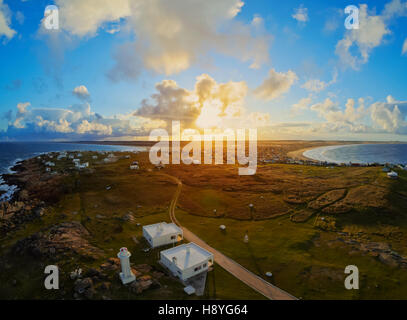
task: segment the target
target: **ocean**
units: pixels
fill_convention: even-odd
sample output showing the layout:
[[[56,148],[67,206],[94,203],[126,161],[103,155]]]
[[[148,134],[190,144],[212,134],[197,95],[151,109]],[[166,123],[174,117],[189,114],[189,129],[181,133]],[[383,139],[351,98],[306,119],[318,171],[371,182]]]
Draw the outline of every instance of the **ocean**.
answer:
[[[64,143],[29,142],[31,143],[23,142],[0,142],[0,191],[5,191],[6,193],[0,196],[0,201],[8,200],[16,189],[16,187],[6,185],[1,177],[1,174],[8,173],[12,173],[11,168],[19,161],[34,157],[44,153],[68,151],[113,151],[145,151],[146,147],[119,146],[86,144]]]
[[[356,163],[367,164],[372,163],[387,164],[385,163],[394,164],[400,164],[407,165],[407,144],[356,144],[354,145],[344,145],[320,147],[318,148],[308,150],[303,153],[304,156],[315,160],[336,163]]]

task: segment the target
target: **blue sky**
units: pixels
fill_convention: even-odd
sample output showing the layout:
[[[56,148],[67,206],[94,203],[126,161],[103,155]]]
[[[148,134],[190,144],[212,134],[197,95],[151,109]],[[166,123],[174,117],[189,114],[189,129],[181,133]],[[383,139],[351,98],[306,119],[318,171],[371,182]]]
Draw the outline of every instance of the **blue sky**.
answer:
[[[397,0],[355,2],[343,1],[250,1],[230,0],[220,1],[75,0],[37,1],[0,0],[0,140],[143,139],[154,128],[169,127],[172,120],[180,120],[183,128],[230,127],[257,127],[262,139],[294,139],[407,140],[407,99],[406,95],[407,47],[407,1]],[[59,9],[59,30],[46,30],[43,23],[45,6],[55,3]],[[359,8],[359,29],[347,30],[344,25],[347,15],[344,10],[351,3]]]

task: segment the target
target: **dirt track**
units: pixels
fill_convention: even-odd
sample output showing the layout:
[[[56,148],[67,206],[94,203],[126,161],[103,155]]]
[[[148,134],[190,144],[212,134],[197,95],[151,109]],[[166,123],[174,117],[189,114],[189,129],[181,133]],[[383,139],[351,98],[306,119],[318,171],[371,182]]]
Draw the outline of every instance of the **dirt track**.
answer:
[[[271,300],[295,300],[298,299],[283,290],[271,284],[248,270],[236,262],[210,246],[196,235],[180,224],[176,218],[175,213],[176,204],[182,189],[182,182],[175,177],[164,174],[167,177],[177,183],[177,189],[171,202],[169,209],[170,219],[176,224],[182,228],[184,238],[198,245],[212,253],[217,264],[250,287]]]

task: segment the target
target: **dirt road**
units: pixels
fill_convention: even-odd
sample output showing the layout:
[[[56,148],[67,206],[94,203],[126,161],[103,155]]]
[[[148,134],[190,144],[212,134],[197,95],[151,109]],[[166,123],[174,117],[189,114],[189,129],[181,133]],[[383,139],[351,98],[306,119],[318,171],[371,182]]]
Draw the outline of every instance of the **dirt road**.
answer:
[[[271,300],[296,300],[296,298],[283,290],[271,284],[248,270],[236,262],[210,246],[205,242],[189,230],[181,225],[176,218],[175,211],[176,206],[182,187],[182,182],[175,177],[165,174],[164,175],[177,183],[177,189],[172,200],[169,208],[169,212],[171,220],[180,227],[182,228],[184,238],[191,242],[193,242],[212,253],[214,257],[215,262],[224,269],[247,285]]]

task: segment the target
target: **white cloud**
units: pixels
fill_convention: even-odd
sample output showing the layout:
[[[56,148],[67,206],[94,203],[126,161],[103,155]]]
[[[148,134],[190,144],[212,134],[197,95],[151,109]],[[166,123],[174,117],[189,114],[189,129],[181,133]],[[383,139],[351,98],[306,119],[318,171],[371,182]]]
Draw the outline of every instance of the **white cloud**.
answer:
[[[55,2],[59,9],[60,27],[67,31],[73,35],[82,37],[85,36],[93,36],[97,34],[98,29],[108,22],[115,22],[128,17],[131,15],[130,4],[131,6],[131,1],[127,0],[117,0],[113,1],[109,0],[56,0]]]
[[[294,72],[290,70],[285,73],[281,72],[281,73],[277,72],[273,69],[270,69],[268,77],[264,81],[259,87],[255,89],[254,93],[258,97],[265,100],[271,100],[276,98],[289,91],[294,82],[298,80],[297,76]]]
[[[407,15],[407,2],[402,2],[399,0],[393,0],[386,4],[381,15],[369,14],[367,5],[365,4],[360,5],[359,16],[359,29],[347,30],[343,39],[342,39],[337,43],[335,52],[339,57],[345,67],[350,67],[356,70],[360,68],[360,66],[368,61],[371,51],[375,48],[381,45],[384,41],[385,36],[391,34],[389,27],[389,25],[395,18]],[[353,47],[357,47],[359,55],[353,55],[351,51]]]
[[[140,108],[128,114],[117,114],[111,117],[105,117],[92,111],[90,104],[86,102],[70,106],[66,108],[32,108],[29,102],[19,103],[15,113],[10,111],[4,114],[3,118],[8,120],[9,125],[7,130],[0,133],[0,137],[9,139],[22,140],[53,140],[58,139],[73,140],[80,139],[87,140],[109,138],[118,138],[136,136],[147,136],[153,128],[170,128],[172,120],[179,120],[184,128],[247,128],[262,127],[269,124],[270,118],[268,113],[254,112],[248,112],[245,106],[245,99],[248,89],[245,81],[219,83],[205,73],[196,78],[194,89],[190,90],[179,87],[174,80],[164,80],[156,84],[157,92],[151,95],[149,99],[142,100]],[[82,93],[84,90],[76,90]]]
[[[253,17],[251,24],[256,27],[259,27],[263,25],[264,21],[264,20],[260,15],[256,14]]]
[[[292,105],[291,111],[292,115],[297,115],[301,113],[302,111],[307,110],[310,105],[312,102],[312,97],[310,94],[309,96],[304,98],[300,99],[298,103]]]
[[[310,109],[318,113],[319,116],[325,120],[322,124],[314,127],[314,130],[324,132],[337,132],[339,131],[353,133],[386,134],[398,134],[403,135],[407,134],[407,101],[397,101],[392,96],[388,96],[385,102],[375,102],[366,108],[364,98],[359,98],[357,102],[353,99],[348,99],[344,110],[339,109],[339,104],[334,102],[328,98],[323,102],[312,105]]]
[[[84,120],[78,125],[77,129],[77,133],[80,134],[90,133],[98,135],[109,136],[111,135],[113,131],[111,125],[106,125],[101,123],[95,122],[90,122],[86,120]]]
[[[348,99],[345,106],[345,110],[340,110],[338,103],[333,102],[329,97],[323,102],[312,105],[310,109],[317,112],[320,117],[324,118],[327,122],[331,123],[354,125],[366,115],[364,103],[364,99],[360,98],[358,101],[360,107],[355,108],[355,99]]]
[[[325,82],[318,79],[311,79],[304,83],[301,87],[307,90],[313,92],[317,92],[315,93],[322,91],[331,85],[335,83],[336,83],[338,74],[336,69],[335,68],[332,80],[328,82]]]
[[[236,58],[244,62],[248,62],[252,68],[258,68],[269,60],[268,49],[270,37],[263,35],[256,35],[256,25],[242,23],[235,20],[244,3],[239,0],[226,0],[222,1],[214,0],[203,1],[165,0],[121,0],[117,1],[103,0],[57,0],[56,2],[60,9],[61,27],[70,34],[80,37],[90,37],[96,35],[98,30],[108,24],[121,22],[127,26],[123,29],[134,32],[136,41],[124,44],[118,48],[114,56],[116,63],[115,67],[108,73],[113,80],[138,77],[141,68],[145,68],[160,74],[174,74],[185,70],[198,61],[198,57],[203,56],[212,51]],[[116,32],[118,27],[104,29]]]
[[[307,89],[306,90],[315,92],[319,92],[323,90],[327,87],[328,84],[325,82],[318,79],[313,79],[309,80],[300,87]]]
[[[73,91],[72,92],[73,95],[82,100],[87,100],[90,98],[90,94],[88,90],[85,85],[81,85],[76,87],[75,87]]]
[[[404,55],[407,54],[407,38],[406,38],[403,44],[402,50],[402,54]]]
[[[10,28],[11,20],[10,10],[9,9],[7,5],[3,3],[3,0],[0,0],[0,37],[4,36],[9,39],[13,38],[13,37],[16,33],[16,31]]]
[[[292,19],[293,18],[299,22],[304,23],[305,23],[309,20],[308,13],[308,9],[301,6],[298,8],[294,9],[294,14],[292,15]]]
[[[324,117],[331,112],[335,112],[339,110],[338,105],[338,104],[333,102],[330,98],[326,98],[324,102],[318,103],[315,104],[310,107],[311,110],[318,112],[319,116]]]
[[[112,136],[119,137],[125,135],[135,135],[146,134],[144,124],[148,120],[140,118],[120,116],[121,119],[115,117],[109,118],[104,117],[91,111],[90,105],[86,103],[71,106],[67,108],[30,108],[30,103],[18,103],[15,118],[10,121],[8,129],[0,135],[6,136],[10,139],[27,140],[80,139],[95,139]]]
[[[157,120],[162,120],[168,123],[173,120],[180,120],[185,127],[193,127],[208,128],[217,127],[221,128],[236,127],[252,127],[263,126],[269,122],[269,115],[261,113],[247,113],[244,104],[248,89],[245,82],[237,82],[217,83],[213,78],[206,74],[201,74],[196,80],[194,90],[189,90],[179,87],[175,81],[171,80],[164,80],[156,85],[157,93],[153,94],[150,99],[143,100],[141,108],[136,111],[134,115]]]
[[[375,125],[387,132],[392,133],[403,134],[407,134],[407,124],[406,120],[407,112],[407,101],[396,101],[393,97],[389,96],[386,102],[377,102],[371,105],[370,109],[371,113],[371,117]]]
[[[407,2],[399,0],[392,0],[385,5],[382,15],[384,20],[388,21],[394,18],[398,17],[407,16]]]
[[[367,9],[367,5],[363,4],[360,6],[359,17],[359,29],[354,29],[346,31],[345,37],[337,43],[335,52],[340,58],[343,64],[357,70],[360,65],[366,63],[368,60],[371,50],[383,43],[383,37],[391,32],[387,27],[387,26],[382,17],[378,15],[369,15]],[[360,57],[354,56],[351,54],[350,49],[356,45],[359,51]]]

